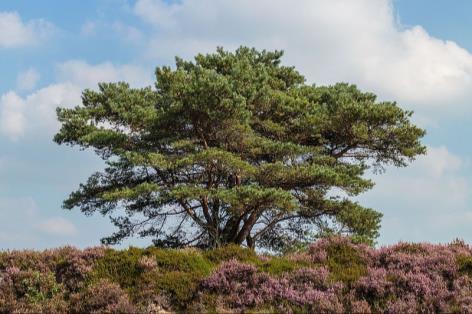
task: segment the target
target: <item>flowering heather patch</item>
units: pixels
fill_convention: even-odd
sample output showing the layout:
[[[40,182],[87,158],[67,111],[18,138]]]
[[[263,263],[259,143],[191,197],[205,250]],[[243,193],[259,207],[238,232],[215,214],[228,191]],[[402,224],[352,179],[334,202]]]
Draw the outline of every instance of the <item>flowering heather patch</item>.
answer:
[[[307,252],[295,254],[289,257],[293,261],[310,261],[312,266],[285,273],[282,277],[274,277],[260,271],[254,266],[242,263],[235,260],[223,263],[202,285],[205,290],[218,296],[219,302],[225,304],[228,309],[243,311],[252,308],[266,308],[270,306],[281,311],[292,310],[306,312],[384,312],[388,313],[427,312],[449,312],[472,313],[472,279],[461,270],[460,259],[471,259],[472,248],[462,243],[455,243],[448,245],[416,244],[402,243],[393,246],[376,249],[363,245],[352,244],[348,239],[339,237],[319,241],[312,245]]]
[[[19,312],[105,312],[114,313],[175,311],[180,312],[292,312],[299,313],[312,312],[335,313],[345,312],[360,313],[414,313],[419,312],[472,313],[472,248],[460,241],[445,245],[401,243],[377,249],[365,245],[355,244],[346,238],[337,237],[318,241],[304,251],[284,256],[258,256],[251,251],[232,246],[209,251],[189,250],[168,250],[153,248],[144,249],[132,248],[120,251],[102,248],[80,250],[68,247],[40,252],[28,251],[0,252],[0,313]]]

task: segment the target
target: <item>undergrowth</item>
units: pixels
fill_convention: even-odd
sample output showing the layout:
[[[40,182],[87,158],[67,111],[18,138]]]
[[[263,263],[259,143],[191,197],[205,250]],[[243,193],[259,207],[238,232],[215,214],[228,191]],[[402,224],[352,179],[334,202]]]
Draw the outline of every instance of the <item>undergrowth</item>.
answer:
[[[462,242],[443,245],[400,243],[393,246],[376,249],[338,237],[318,241],[305,250],[280,256],[260,255],[251,250],[232,245],[211,250],[143,248],[132,247],[122,250],[101,247],[82,250],[69,247],[40,252],[30,251],[9,251],[0,253],[0,313],[19,312],[108,312],[115,313],[172,311],[183,312],[245,312],[249,313],[282,312],[304,313],[309,312],[383,312],[402,313],[407,311],[472,313],[472,249]]]

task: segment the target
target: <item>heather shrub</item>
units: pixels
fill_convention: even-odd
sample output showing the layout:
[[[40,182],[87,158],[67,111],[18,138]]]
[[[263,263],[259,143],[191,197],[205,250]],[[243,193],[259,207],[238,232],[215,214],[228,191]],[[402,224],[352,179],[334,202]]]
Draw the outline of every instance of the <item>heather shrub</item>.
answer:
[[[47,250],[43,252],[36,252],[31,250],[17,251],[18,250],[3,252],[0,255],[0,270],[4,270],[10,267],[16,267],[22,270],[35,270],[41,272],[45,272],[53,270],[55,264],[58,257],[61,253],[63,249],[59,249],[55,250]]]
[[[468,278],[471,254],[470,247],[461,242],[448,245],[415,244],[403,243],[378,249],[374,249],[366,245],[354,243],[346,238],[336,237],[328,239],[322,239],[311,245],[308,251],[296,253],[289,256],[268,258],[253,265],[233,261],[224,263],[209,277],[203,282],[203,288],[218,296],[220,302],[230,309],[256,309],[266,306],[272,306],[283,311],[310,311],[389,312],[393,313],[414,312],[468,312],[472,298],[470,281],[463,279]]]
[[[146,271],[151,271],[157,269],[157,263],[155,258],[154,257],[144,256],[140,258],[138,262],[139,267],[140,267]]]
[[[72,295],[70,299],[70,311],[73,313],[132,313],[137,311],[130,301],[126,293],[122,290],[118,284],[109,281],[105,279],[98,282],[88,287],[84,291]]]
[[[98,247],[96,248],[88,248],[84,250],[70,249],[68,251],[56,265],[55,270],[57,280],[65,285],[69,293],[78,291],[85,283],[94,267],[95,262],[104,256],[106,250],[102,247]]]
[[[56,282],[54,274],[50,272],[41,273],[41,272],[29,270],[23,271],[18,268],[14,267],[8,267],[0,277],[0,312],[10,312],[14,311],[21,312],[58,312],[67,305],[63,299],[64,291],[63,286]]]
[[[316,242],[310,247],[309,252],[313,261],[327,265],[330,271],[332,280],[337,281],[341,281],[347,283],[352,283],[367,273],[366,261],[362,253],[367,249],[367,245],[358,244],[354,244],[350,239],[342,237],[335,237],[331,238],[324,238]]]
[[[465,274],[471,277],[472,277],[472,256],[469,256],[461,255],[457,257],[457,263],[459,271],[461,274]]]
[[[40,252],[28,251],[10,251],[0,253],[0,313],[23,312],[35,313],[86,312],[147,312],[264,313],[270,312],[291,313],[321,312],[326,313],[406,313],[411,312],[472,313],[472,249],[460,240],[447,245],[401,243],[377,249],[340,237],[322,239],[312,244],[307,250],[281,256],[257,255],[254,251],[234,246],[229,246],[207,251],[188,249],[131,248],[124,250],[93,248],[82,250],[68,247]]]
[[[39,303],[47,299],[51,299],[58,294],[63,293],[63,289],[62,285],[58,284],[55,279],[54,274],[49,272],[43,273],[36,271],[22,271],[15,267],[11,267],[6,270],[6,275],[2,280],[2,286],[4,285],[8,287],[16,297],[17,300],[23,300],[28,303]]]
[[[207,259],[213,263],[216,264],[234,259],[242,262],[246,262],[257,263],[258,261],[258,257],[256,253],[252,250],[244,248],[237,245],[232,244],[206,251],[204,254]]]
[[[419,307],[417,301],[416,301],[414,296],[410,295],[407,295],[403,297],[404,298],[391,300],[387,302],[386,311],[384,312],[388,313],[397,314],[403,313],[408,314],[414,314],[420,312],[428,312]]]
[[[310,269],[300,269],[291,273],[286,273],[281,277],[272,277],[266,273],[260,271],[255,266],[234,260],[224,263],[208,278],[203,282],[202,287],[221,296],[230,309],[242,309],[273,305],[283,311],[297,309],[301,311],[342,312],[344,308],[335,292],[335,287],[328,282],[328,272],[326,268]]]
[[[104,255],[95,265],[92,278],[95,281],[102,279],[107,279],[117,284],[128,292],[132,301],[140,305],[158,304],[165,307],[170,301],[175,309],[181,309],[190,302],[198,290],[198,286],[201,279],[210,273],[213,266],[204,256],[201,251],[188,249],[184,250],[160,249],[151,247],[146,249],[131,248],[121,251],[107,250]],[[158,299],[150,302],[149,297]],[[165,299],[169,302],[161,302]]]
[[[158,267],[163,270],[170,271],[195,272],[203,275],[205,274],[209,274],[214,265],[198,250],[182,249],[179,250],[175,249],[169,249],[147,248],[146,254],[155,258]]]
[[[300,267],[299,265],[287,259],[278,257],[265,262],[260,261],[262,262],[259,264],[258,270],[259,269],[270,274],[276,275],[280,275],[287,272],[292,271]]]
[[[31,303],[39,303],[52,298],[63,291],[63,287],[56,282],[55,278],[53,273],[42,273],[35,271],[26,271],[20,272],[13,276],[13,280],[16,292],[18,297],[26,299],[26,302]]]
[[[349,302],[349,306],[347,312],[357,314],[367,314],[372,313],[371,308],[368,302],[364,300],[355,300],[350,303]]]
[[[163,293],[168,296],[173,307],[177,309],[184,309],[193,299],[198,291],[200,281],[203,277],[199,274],[176,271],[161,273],[155,277],[155,291],[158,292]]]
[[[132,288],[137,286],[141,273],[145,270],[140,266],[139,261],[143,255],[143,251],[137,248],[130,247],[129,249],[119,251],[117,250],[109,249],[105,250],[104,254],[94,265],[91,275],[92,281],[98,281],[102,279],[106,279],[117,284],[123,288]]]

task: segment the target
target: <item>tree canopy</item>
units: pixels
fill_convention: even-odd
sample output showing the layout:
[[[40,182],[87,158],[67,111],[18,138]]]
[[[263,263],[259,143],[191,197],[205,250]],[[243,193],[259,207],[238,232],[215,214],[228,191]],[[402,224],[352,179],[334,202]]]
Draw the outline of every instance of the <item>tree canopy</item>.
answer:
[[[263,51],[242,47],[233,52],[217,49],[216,53],[196,55],[194,62],[176,58],[176,67],[157,67],[155,87],[132,88],[126,83],[100,83],[97,90],[84,90],[81,105],[71,109],[57,108],[57,115],[62,127],[53,139],[58,143],[93,149],[108,164],[104,170],[94,174],[63,202],[66,209],[78,208],[85,214],[100,213],[111,218],[118,231],[101,241],[108,244],[114,244],[129,236],[151,237],[156,245],[168,247],[196,246],[213,247],[233,243],[279,250],[284,246],[325,234],[340,233],[351,235],[362,241],[371,242],[378,236],[381,213],[354,202],[351,198],[372,188],[373,182],[364,176],[369,168],[379,169],[387,165],[404,166],[416,156],[425,152],[425,147],[419,142],[426,132],[410,122],[412,112],[401,109],[395,102],[377,102],[375,94],[360,91],[356,86],[344,83],[327,86],[308,85],[298,71],[281,63],[282,51]]]

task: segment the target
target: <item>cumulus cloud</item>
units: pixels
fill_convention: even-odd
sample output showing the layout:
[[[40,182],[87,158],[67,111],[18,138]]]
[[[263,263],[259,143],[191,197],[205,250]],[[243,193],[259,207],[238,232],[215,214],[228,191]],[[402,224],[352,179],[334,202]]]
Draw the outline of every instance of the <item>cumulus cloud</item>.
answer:
[[[130,42],[134,42],[136,43],[141,41],[144,39],[144,35],[142,33],[138,28],[119,22],[114,22],[116,23],[111,24],[111,29],[118,34],[124,39]]]
[[[376,184],[373,190],[365,194],[359,198],[362,203],[377,209],[384,213],[382,239],[384,243],[392,243],[402,239],[406,239],[419,241],[427,239],[433,241],[448,238],[463,237],[470,241],[472,237],[468,227],[472,221],[471,192],[471,183],[467,175],[468,161],[452,153],[444,146],[428,147],[428,155],[422,156],[407,168],[403,169],[389,168],[385,174],[373,177]]]
[[[95,87],[98,82],[108,82],[125,81],[136,87],[143,87],[152,83],[152,69],[145,69],[139,66],[131,65],[115,65],[109,62],[93,65],[81,60],[70,60],[58,65],[57,68],[57,79],[61,82],[69,82],[82,87]]]
[[[125,81],[134,86],[140,87],[150,85],[152,81],[152,70],[132,65],[114,65],[110,62],[92,65],[80,60],[73,60],[57,65],[57,83],[46,86],[23,97],[12,90],[0,96],[0,133],[14,141],[26,135],[28,131],[37,131],[33,134],[37,136],[46,133],[49,137],[57,130],[58,124],[55,113],[56,107],[72,107],[81,103],[81,91],[86,88],[96,88],[98,82],[110,82]]]
[[[465,98],[472,96],[472,55],[454,42],[441,40],[430,35],[420,26],[406,27],[397,22],[391,0],[335,0],[331,1],[315,0],[290,1],[286,0],[236,1],[201,0],[186,0],[175,2],[160,0],[138,0],[134,7],[134,13],[156,28],[149,49],[149,54],[170,57],[177,55],[189,58],[198,52],[213,51],[218,44],[228,48],[234,48],[242,44],[266,49],[284,49],[286,53],[286,63],[294,65],[306,75],[309,81],[319,84],[328,84],[340,81],[352,82],[375,92],[385,99],[395,99],[410,107],[452,111],[446,106],[466,106]]]
[[[40,78],[40,74],[33,68],[31,68],[27,70],[18,74],[17,79],[17,88],[22,91],[28,91],[34,89],[36,85]]]
[[[77,229],[73,223],[66,219],[62,217],[54,217],[43,220],[37,226],[40,231],[50,235],[59,236],[73,236],[78,233]]]
[[[60,84],[53,84],[38,90],[24,97],[20,96],[14,92],[10,91],[0,97],[0,122],[1,120],[0,130],[3,135],[14,141],[24,136],[27,131],[36,130],[50,132],[58,125],[55,118],[55,108],[59,106],[72,106],[79,103],[81,90],[78,86],[68,83],[62,83]],[[35,133],[36,136],[41,133]]]
[[[54,26],[50,23],[42,19],[38,19],[27,21],[26,23],[22,21],[20,16],[15,12],[0,12],[0,48],[9,48],[33,44],[45,38],[54,32]]]
[[[1,133],[8,136],[12,140],[16,140],[23,135],[26,124],[26,119],[24,115],[25,103],[23,99],[14,92],[10,91],[0,97],[0,129]]]

